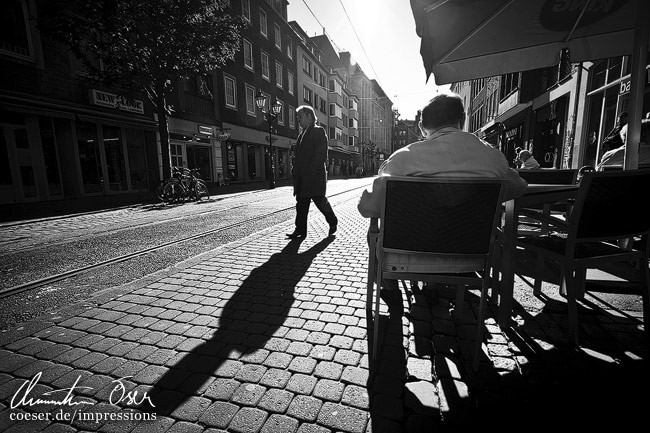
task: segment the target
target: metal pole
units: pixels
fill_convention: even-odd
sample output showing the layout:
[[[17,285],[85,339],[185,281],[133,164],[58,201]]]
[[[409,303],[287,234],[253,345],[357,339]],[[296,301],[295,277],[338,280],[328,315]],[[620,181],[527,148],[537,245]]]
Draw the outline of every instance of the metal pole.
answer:
[[[270,154],[270,174],[269,189],[275,189],[275,178],[274,155],[273,142],[272,129],[272,125],[275,118],[272,114],[269,114],[268,120],[269,126],[269,132]]]

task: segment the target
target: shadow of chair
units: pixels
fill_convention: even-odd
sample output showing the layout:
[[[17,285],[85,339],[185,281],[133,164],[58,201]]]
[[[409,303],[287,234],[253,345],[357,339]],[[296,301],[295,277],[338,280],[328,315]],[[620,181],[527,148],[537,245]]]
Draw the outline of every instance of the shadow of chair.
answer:
[[[369,259],[366,310],[372,330],[368,329],[368,337],[373,336],[368,348],[374,361],[377,357],[379,345],[380,292],[384,280],[421,281],[455,284],[457,288],[455,316],[461,318],[465,292],[468,286],[481,288],[481,297],[473,362],[473,369],[478,369],[482,340],[483,317],[487,290],[489,284],[497,225],[500,221],[503,185],[500,179],[466,178],[387,177],[382,179],[384,188],[380,220],[372,219],[368,237],[369,245]]]
[[[536,254],[535,289],[537,293],[541,284],[541,272],[547,259],[561,268],[560,293],[567,296],[569,330],[574,344],[578,345],[578,327],[577,300],[584,297],[587,268],[600,268],[612,262],[638,268],[644,307],[644,329],[649,330],[648,304],[650,296],[648,269],[648,235],[650,231],[650,219],[646,213],[639,210],[639,204],[645,195],[647,187],[650,183],[650,169],[606,172],[587,172],[582,178],[572,210],[566,219],[525,209],[519,213],[548,224],[551,228],[547,234],[534,237],[522,236],[517,237],[517,247]],[[636,239],[633,247],[623,247],[619,240]]]

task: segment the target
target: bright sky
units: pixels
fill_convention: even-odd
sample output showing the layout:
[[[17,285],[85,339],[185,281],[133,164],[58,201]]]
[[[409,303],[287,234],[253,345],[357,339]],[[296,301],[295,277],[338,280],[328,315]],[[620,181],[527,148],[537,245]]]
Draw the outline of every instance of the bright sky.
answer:
[[[400,114],[400,118],[414,120],[417,111],[439,91],[448,91],[449,85],[436,87],[433,75],[426,84],[426,77],[420,53],[420,40],[415,31],[415,24],[409,0],[289,0],[288,11],[288,21],[297,21],[309,37],[323,34],[323,27],[339,51],[349,51],[369,78],[375,78]]]

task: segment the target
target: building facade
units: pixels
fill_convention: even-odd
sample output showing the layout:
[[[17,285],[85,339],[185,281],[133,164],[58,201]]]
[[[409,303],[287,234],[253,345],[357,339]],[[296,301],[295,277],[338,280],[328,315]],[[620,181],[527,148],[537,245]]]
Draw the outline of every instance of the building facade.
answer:
[[[157,124],[154,120],[152,107],[143,96],[126,100],[111,89],[91,83],[80,61],[63,46],[47,38],[42,38],[30,17],[37,15],[36,2],[31,0],[2,3],[0,13],[13,18],[11,32],[3,32],[0,54],[0,203],[19,203],[62,199],[66,197],[82,197],[118,194],[139,191],[148,177],[148,170],[159,167],[156,137]]]
[[[476,134],[501,150],[509,161],[513,164],[516,147],[530,150],[543,168],[578,168],[597,165],[605,150],[602,145],[603,140],[614,126],[617,118],[621,113],[626,112],[629,101],[630,67],[629,56],[620,56],[592,62],[571,63],[567,56],[561,56],[558,65],[554,67],[474,80],[453,84],[451,89],[467,99],[468,131]],[[650,71],[646,76],[643,113],[650,112]]]
[[[290,179],[293,147],[299,132],[295,111],[302,103],[315,107],[319,123],[327,128],[329,139],[329,176],[351,176],[361,166],[366,174],[375,173],[382,158],[392,151],[392,104],[376,80],[370,80],[347,52],[339,52],[326,35],[308,37],[298,24],[287,22],[287,0],[230,0],[229,12],[243,17],[248,25],[242,33],[242,43],[233,60],[209,74],[180,81],[168,101],[174,113],[168,117],[171,165],[198,169],[209,185],[227,183],[260,183],[260,188],[274,176],[275,180]],[[30,17],[38,14],[36,0],[17,0],[1,4],[0,12],[9,17],[10,30],[3,33],[0,49],[0,204],[43,201],[140,192],[152,187],[162,176],[162,161],[157,118],[146,96],[125,99],[116,90],[92,84],[79,61],[61,44],[42,38]],[[276,101],[283,108],[273,123],[255,103],[259,94],[266,97],[266,111]]]

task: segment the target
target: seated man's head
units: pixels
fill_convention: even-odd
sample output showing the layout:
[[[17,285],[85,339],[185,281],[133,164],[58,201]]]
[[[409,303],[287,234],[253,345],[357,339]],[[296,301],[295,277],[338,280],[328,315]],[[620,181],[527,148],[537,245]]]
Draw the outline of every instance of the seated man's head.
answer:
[[[460,129],[464,126],[465,116],[462,100],[460,96],[452,93],[453,94],[439,94],[429,101],[427,105],[423,108],[420,123],[420,128],[424,136],[427,137],[435,130],[448,126]]]

